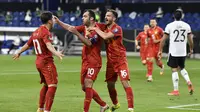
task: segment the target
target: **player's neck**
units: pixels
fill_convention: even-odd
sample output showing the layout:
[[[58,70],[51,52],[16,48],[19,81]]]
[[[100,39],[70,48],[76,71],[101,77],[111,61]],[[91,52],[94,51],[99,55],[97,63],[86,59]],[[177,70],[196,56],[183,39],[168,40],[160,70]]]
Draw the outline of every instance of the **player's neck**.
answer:
[[[155,26],[153,27],[151,28],[154,29],[157,27]]]
[[[110,29],[114,26],[112,25],[115,25],[115,22],[114,22],[106,27],[110,28],[108,29]]]
[[[85,27],[94,27],[95,26],[95,22],[91,22],[88,26]]]
[[[47,28],[49,30],[50,30],[50,26],[47,24],[42,25]]]

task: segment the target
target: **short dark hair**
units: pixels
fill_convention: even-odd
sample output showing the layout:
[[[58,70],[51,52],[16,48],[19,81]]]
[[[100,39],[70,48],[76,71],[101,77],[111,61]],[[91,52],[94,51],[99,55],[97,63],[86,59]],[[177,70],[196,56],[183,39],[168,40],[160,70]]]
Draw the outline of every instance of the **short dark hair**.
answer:
[[[183,13],[181,9],[177,9],[174,13],[174,18],[177,20],[181,20],[182,18]]]
[[[42,13],[40,17],[42,23],[45,24],[50,20],[52,19],[53,15],[50,11],[46,11]]]
[[[115,10],[111,9],[108,9],[107,12],[112,12],[116,19],[118,18],[118,14]]]
[[[95,18],[94,19],[94,21],[96,21],[95,12],[94,11],[90,9],[86,9],[84,12],[84,13],[87,12],[89,13],[89,17]]]

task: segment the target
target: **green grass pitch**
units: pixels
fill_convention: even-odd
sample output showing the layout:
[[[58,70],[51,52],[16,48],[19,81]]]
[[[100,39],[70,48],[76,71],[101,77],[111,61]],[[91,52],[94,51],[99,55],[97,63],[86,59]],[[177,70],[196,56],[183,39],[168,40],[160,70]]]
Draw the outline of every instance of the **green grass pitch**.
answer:
[[[165,107],[173,106],[193,104],[198,104],[200,99],[200,60],[196,60],[188,59],[186,62],[186,68],[188,71],[192,82],[195,88],[195,92],[192,96],[188,94],[187,86],[184,80],[180,74],[179,75],[180,83],[179,81],[180,96],[176,97],[172,96],[167,96],[168,92],[172,91],[172,86],[171,73],[170,69],[166,64],[166,59],[162,59],[165,65],[165,72],[163,76],[159,76],[159,69],[154,63],[154,68],[153,75],[154,81],[151,83],[146,82],[145,74],[146,72],[145,67],[141,63],[139,58],[132,57],[128,57],[129,66],[131,77],[131,84],[133,88],[134,92],[135,102],[135,112],[195,112],[195,110],[189,110],[169,109]],[[19,59],[21,60],[13,61],[11,56],[0,56],[0,112],[36,112],[38,104],[39,94],[40,89],[42,85],[39,84],[39,75],[36,70],[34,62],[35,60],[35,56],[23,56]],[[81,90],[80,81],[80,77],[79,73],[81,64],[81,56],[66,56],[61,63],[56,57],[55,60],[59,77],[59,82],[57,91],[52,109],[53,112],[83,112],[83,106],[84,94]],[[103,65],[102,70],[99,74],[94,86],[102,98],[111,106],[111,101],[109,97],[105,81],[104,83],[105,73],[105,64],[107,58],[103,57]],[[115,112],[127,112],[127,105],[126,96],[122,86],[118,80],[117,85],[118,97],[121,107],[121,108]],[[91,104],[90,112],[99,112],[99,107],[93,100]],[[186,107],[184,108],[200,109],[200,106],[192,106],[190,107]]]

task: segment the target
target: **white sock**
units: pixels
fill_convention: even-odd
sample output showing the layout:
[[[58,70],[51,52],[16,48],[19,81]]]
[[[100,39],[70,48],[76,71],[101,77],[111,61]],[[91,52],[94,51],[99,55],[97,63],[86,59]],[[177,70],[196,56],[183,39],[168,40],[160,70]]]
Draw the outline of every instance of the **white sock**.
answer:
[[[128,108],[128,110],[133,111],[131,110],[135,110],[132,108]]]
[[[46,111],[46,110],[43,112],[52,112],[50,111]]]
[[[172,72],[172,80],[174,88],[174,91],[178,91],[179,78],[178,73],[179,72]]]
[[[185,80],[187,83],[191,80],[190,79],[188,73],[185,69],[182,69],[180,72],[182,76]]]

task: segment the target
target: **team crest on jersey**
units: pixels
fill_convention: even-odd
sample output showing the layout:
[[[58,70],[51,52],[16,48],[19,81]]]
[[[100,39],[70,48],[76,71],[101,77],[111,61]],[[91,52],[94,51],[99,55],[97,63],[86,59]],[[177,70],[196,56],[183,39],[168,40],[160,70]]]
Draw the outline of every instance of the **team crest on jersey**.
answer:
[[[118,32],[118,29],[116,28],[111,32],[116,33]]]

